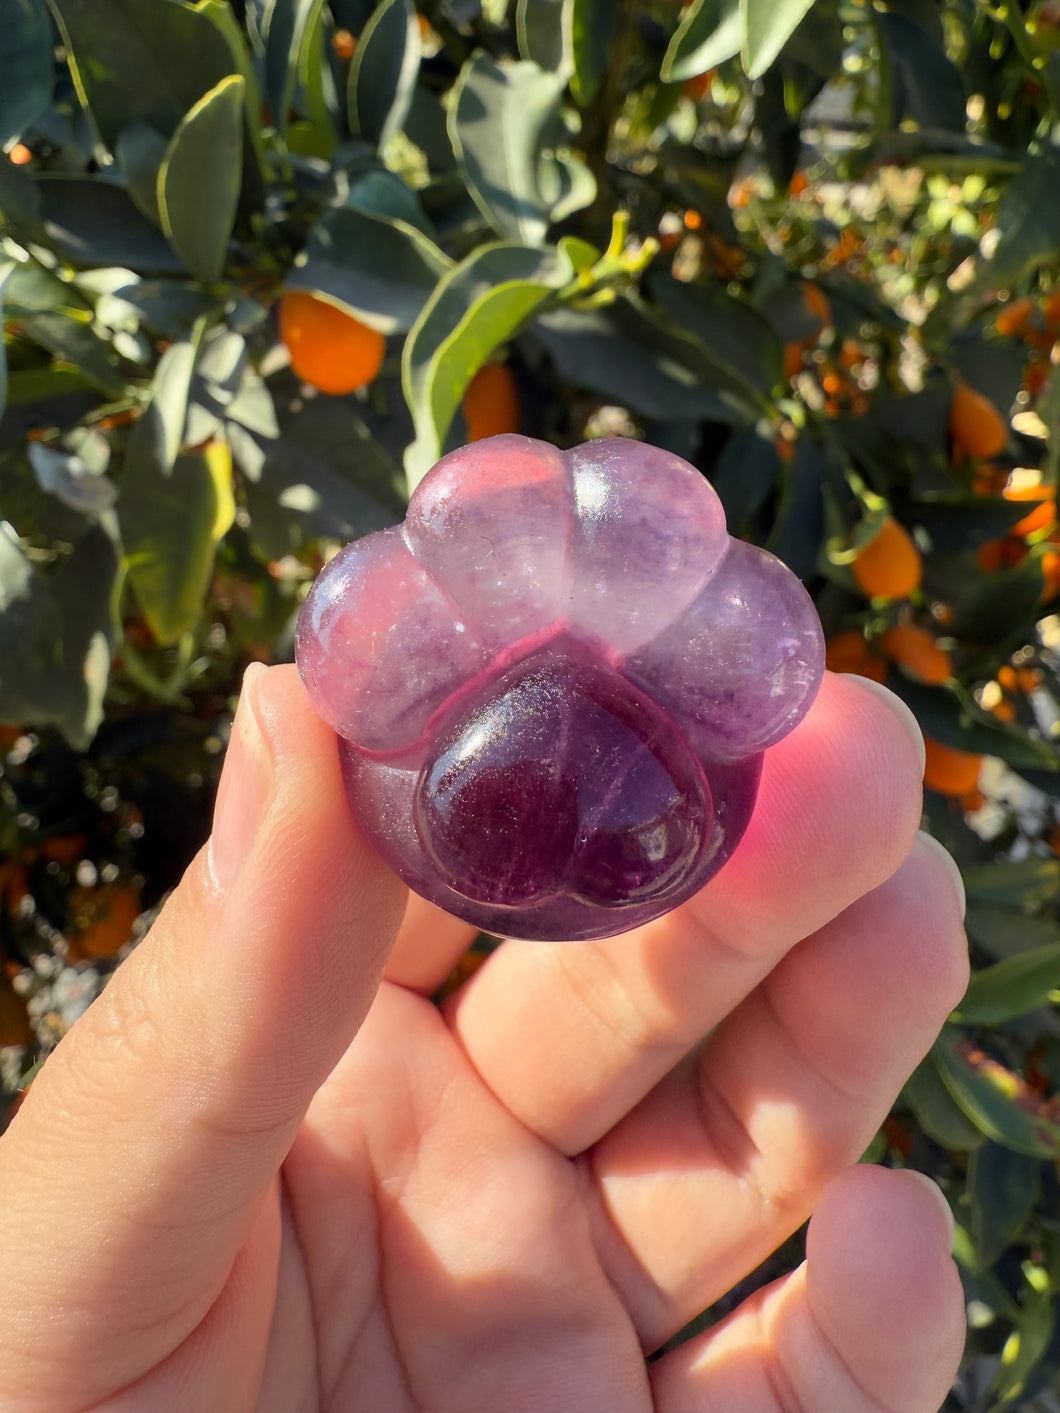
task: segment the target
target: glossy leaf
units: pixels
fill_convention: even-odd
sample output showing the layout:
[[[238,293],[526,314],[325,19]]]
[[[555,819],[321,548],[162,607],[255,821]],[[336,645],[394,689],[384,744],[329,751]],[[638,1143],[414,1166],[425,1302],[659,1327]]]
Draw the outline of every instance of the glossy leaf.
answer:
[[[1004,642],[1028,629],[1037,617],[1044,584],[1040,558],[1029,556],[1021,564],[1012,569],[998,571],[990,576],[976,575],[953,605],[953,617],[947,628],[953,636],[972,643],[984,645]]]
[[[110,266],[132,268],[142,273],[169,275],[186,274],[186,266],[158,229],[140,212],[122,187],[111,181],[48,174],[37,182],[44,228],[51,243],[71,264],[83,268]]]
[[[940,43],[934,43],[922,27],[900,14],[879,10],[872,13],[880,35],[882,51],[890,68],[891,124],[896,129],[904,119],[911,119],[924,128],[963,131],[966,119],[966,94],[960,73],[948,57]]]
[[[967,752],[997,756],[1012,765],[1055,772],[1060,766],[1060,757],[1053,746],[1029,734],[1018,725],[1001,722],[950,686],[927,686],[894,669],[888,676],[887,686],[911,708],[925,733],[944,744]]]
[[[155,225],[161,225],[158,201],[158,173],[166,157],[168,142],[158,130],[143,122],[133,121],[121,130],[116,145],[115,156],[124,178],[127,190],[141,212]]]
[[[698,343],[656,322],[644,307],[622,298],[608,308],[589,312],[560,309],[535,322],[533,334],[546,348],[564,379],[652,419],[711,419],[740,426],[749,420],[745,405],[709,385],[713,371]]]
[[[947,1027],[933,1048],[932,1053],[946,1086],[965,1113],[987,1137],[1016,1151],[1036,1157],[1057,1159],[1060,1155],[1060,1118],[1048,1112],[1044,1104],[1022,1079],[989,1056],[978,1050],[953,1027]]]
[[[411,0],[381,0],[360,37],[350,69],[348,85],[348,106],[351,131],[383,148],[393,135],[401,130],[408,112],[420,64],[421,43],[417,19]]]
[[[1019,1233],[1037,1198],[1040,1184],[1040,1162],[995,1142],[986,1142],[971,1154],[968,1167],[967,1190],[971,1205],[971,1227],[980,1269],[988,1269]]]
[[[303,39],[321,5],[321,0],[273,0],[266,10],[264,76],[265,95],[273,122],[281,133],[287,133],[288,116],[298,71],[298,59]]]
[[[481,247],[440,281],[406,341],[402,364],[403,386],[416,430],[416,439],[405,457],[410,493],[441,453],[453,416],[472,377],[497,347],[507,341],[571,274],[569,263],[550,253],[516,245],[493,244]]]
[[[647,281],[649,292],[683,328],[698,338],[706,357],[717,368],[718,385],[726,386],[755,405],[755,392],[764,393],[771,391],[781,378],[783,350],[779,339],[767,320],[749,302],[706,286],[681,282],[662,272],[652,272]]]
[[[680,23],[667,49],[660,74],[665,82],[679,82],[697,76],[738,54],[744,39],[745,23],[740,0],[695,0],[685,8]]]
[[[162,355],[154,376],[151,409],[159,436],[158,459],[161,470],[167,470],[173,465],[182,443],[196,352],[193,343],[181,341],[170,345]]]
[[[1039,151],[1028,155],[1002,197],[997,217],[998,243],[992,259],[984,268],[983,277],[994,287],[1017,284],[1042,263],[1055,257],[1057,230],[1060,226],[1060,147],[1046,144]]]
[[[87,748],[101,720],[113,638],[111,599],[118,564],[107,532],[98,526],[82,535],[62,565],[49,579],[27,559],[8,525],[0,524],[0,719],[57,726],[77,750]]]
[[[1018,906],[1022,904],[1028,907],[1050,903],[1060,898],[1060,860],[1053,858],[1030,857],[1017,861],[1002,859],[965,869],[963,875],[967,896],[971,900],[998,905]]]
[[[498,234],[528,245],[543,245],[554,209],[562,198],[569,197],[568,184],[556,170],[561,161],[547,149],[557,140],[556,126],[564,83],[562,76],[542,70],[529,60],[501,66],[480,50],[461,70],[449,115],[449,132],[469,190],[477,206]],[[575,199],[577,207],[591,202],[596,185],[582,178]],[[567,198],[562,204],[565,215],[576,209]]]
[[[120,397],[124,390],[124,382],[118,373],[117,362],[109,345],[99,338],[86,321],[59,313],[43,312],[21,317],[20,323],[25,334],[60,360],[77,368],[91,384],[107,397]]]
[[[739,535],[770,497],[778,480],[781,464],[773,442],[753,430],[735,432],[726,443],[708,478],[722,501],[730,533]]]
[[[532,61],[545,70],[566,73],[570,58],[569,47],[565,42],[564,31],[566,0],[517,0],[515,24],[520,57]]]
[[[965,924],[969,937],[992,957],[999,960],[1060,943],[1060,925],[1050,917],[1029,915],[1019,908],[1024,894],[1016,891],[1015,906],[1006,907],[995,903],[978,901],[973,897],[967,908]],[[980,866],[973,882],[976,888],[982,887],[984,879],[990,880],[993,865]],[[1029,893],[1038,880],[1021,875]],[[1036,901],[1028,896],[1028,906]]]
[[[927,1056],[907,1080],[902,1093],[925,1133],[943,1147],[961,1152],[974,1150],[985,1141],[984,1136],[956,1101],[945,1084],[932,1056]]]
[[[342,207],[329,210],[313,225],[302,257],[287,276],[286,286],[322,292],[342,303],[366,323],[386,334],[410,329],[441,278],[451,267],[451,262],[427,236],[407,222],[360,209]]]
[[[158,455],[158,441],[149,414],[139,419],[128,441],[118,514],[128,578],[154,636],[163,644],[173,644],[199,620],[213,566],[216,544],[234,514],[231,485],[231,464],[227,446],[178,455],[167,473]]]
[[[199,100],[187,113],[174,134],[158,174],[157,199],[163,231],[190,271],[203,282],[217,281],[221,276],[236,212],[241,180],[242,118],[245,83],[240,75],[229,75]]]
[[[45,0],[0,0],[0,33],[4,38],[0,46],[0,148],[22,136],[48,106],[52,96],[54,63],[51,22]]]
[[[104,144],[114,152],[122,129],[136,119],[157,129],[168,140],[194,104],[235,68],[230,46],[203,4],[176,3],[164,0],[52,0],[69,54],[74,80]]]
[[[740,0],[740,9],[744,26],[744,34],[741,48],[745,68],[750,79],[759,78],[772,65],[810,7],[814,0]]]
[[[4,340],[0,335],[0,417],[2,417],[8,394],[8,379],[6,349]],[[0,327],[3,322],[4,290],[7,283],[16,267],[13,261],[0,266]]]
[[[1021,1015],[1036,1007],[1047,1003],[1050,993],[1060,989],[1060,940],[1047,945],[1020,952],[979,971],[972,978],[964,997],[957,1008],[956,1018],[965,1024],[994,1025]]]
[[[609,65],[610,49],[616,30],[617,8],[613,0],[563,0],[563,21],[565,48],[570,55],[571,89],[576,101],[586,108],[595,98]]]

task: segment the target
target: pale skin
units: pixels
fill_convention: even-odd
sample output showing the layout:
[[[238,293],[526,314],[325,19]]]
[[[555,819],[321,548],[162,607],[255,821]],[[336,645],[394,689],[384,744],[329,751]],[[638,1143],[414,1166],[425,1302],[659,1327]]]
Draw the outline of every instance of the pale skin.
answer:
[[[921,754],[913,718],[882,689],[829,675],[811,715],[767,756],[758,810],[734,859],[691,903],[638,932],[595,944],[506,943],[439,1009],[428,999],[469,944],[470,929],[406,894],[361,835],[343,796],[334,735],[315,717],[293,668],[248,675],[224,773],[212,841],[194,862],[149,935],[49,1059],[0,1145],[0,1409],[5,1413],[86,1413],[90,1410],[238,1413],[931,1413],[946,1396],[963,1348],[963,1304],[944,1206],[925,1178],[856,1162],[967,981],[961,892],[951,863],[918,834]],[[651,1363],[645,1357],[740,1279],[810,1215],[806,1264],[746,1301],[728,1320]]]

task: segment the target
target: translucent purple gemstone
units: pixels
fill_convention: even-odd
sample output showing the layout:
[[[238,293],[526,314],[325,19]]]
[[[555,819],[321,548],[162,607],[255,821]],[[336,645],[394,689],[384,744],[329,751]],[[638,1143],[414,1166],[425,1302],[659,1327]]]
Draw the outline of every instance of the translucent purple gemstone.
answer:
[[[606,438],[563,453],[532,439],[503,435],[460,449],[440,461],[412,496],[405,525],[352,542],[322,572],[302,608],[296,642],[298,665],[317,708],[341,736],[345,779],[354,809],[385,858],[413,889],[484,930],[525,938],[572,939],[616,934],[661,915],[693,894],[730,856],[751,818],[764,750],[801,721],[817,692],[823,669],[823,638],[813,605],[799,581],[774,557],[728,537],[719,500],[700,474],[676,456],[633,441]]]

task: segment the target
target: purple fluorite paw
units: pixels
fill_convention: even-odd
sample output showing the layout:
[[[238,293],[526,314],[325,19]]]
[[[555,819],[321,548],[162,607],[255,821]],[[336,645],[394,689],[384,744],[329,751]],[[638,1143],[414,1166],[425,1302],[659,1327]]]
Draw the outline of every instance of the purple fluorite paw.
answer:
[[[813,605],[799,581],[775,557],[728,537],[718,496],[695,469],[669,453],[632,441],[604,438],[563,453],[532,439],[501,435],[458,450],[441,460],[413,494],[404,526],[370,535],[347,546],[318,577],[300,615],[296,646],[299,668],[318,710],[342,737],[343,769],[354,809],[384,856],[413,889],[484,930],[527,938],[583,938],[616,934],[656,917],[688,898],[725,862],[740,839],[753,810],[763,751],[797,725],[814,698],[823,672],[823,638]]]

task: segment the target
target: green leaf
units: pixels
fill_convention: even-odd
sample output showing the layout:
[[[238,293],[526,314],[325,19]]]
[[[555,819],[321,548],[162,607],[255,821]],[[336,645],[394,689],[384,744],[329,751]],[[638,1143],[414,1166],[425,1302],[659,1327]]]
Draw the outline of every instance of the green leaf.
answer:
[[[216,442],[205,452],[179,454],[167,473],[159,458],[157,438],[150,417],[144,415],[136,424],[128,440],[118,513],[128,578],[148,623],[160,643],[174,644],[199,621],[213,566],[216,545],[233,511],[228,448]]]
[[[1021,1015],[1036,1007],[1047,1003],[1051,992],[1060,987],[1060,941],[1032,949],[1008,957],[974,974],[954,1017],[966,1024],[994,1025]]]
[[[661,68],[661,77],[666,82],[680,82],[704,73],[739,53],[744,40],[745,22],[739,0],[695,0],[684,11],[679,25],[667,49]]]
[[[7,401],[8,383],[6,348],[2,335],[0,335],[0,416],[1,418]],[[3,315],[4,293],[5,287],[13,271],[17,268],[14,262],[8,262],[0,267],[0,327],[3,323]]]
[[[440,454],[454,415],[472,378],[496,347],[506,342],[572,274],[570,264],[554,252],[501,243],[481,247],[443,278],[412,329],[403,352],[402,377],[405,396],[413,417],[417,437],[405,456],[410,493]]]
[[[984,1136],[965,1114],[944,1083],[932,1057],[928,1056],[917,1068],[907,1081],[901,1094],[912,1110],[924,1132],[943,1147],[957,1151],[972,1151],[985,1141]]]
[[[1018,285],[1040,265],[1056,257],[1056,232],[1060,225],[1060,147],[1046,144],[1038,152],[1028,155],[1002,197],[997,216],[998,243],[992,259],[983,265],[982,278],[995,288]]]
[[[824,504],[822,494],[824,467],[820,449],[811,436],[801,436],[797,443],[794,457],[781,468],[782,490],[773,528],[764,547],[784,562],[800,579],[808,580],[815,571],[824,534]]]
[[[37,182],[45,231],[52,245],[72,264],[81,268],[119,266],[155,274],[185,274],[185,265],[160,232],[137,208],[124,188],[109,180],[47,174]]]
[[[968,1165],[967,1190],[971,1205],[971,1227],[980,1269],[988,1269],[1019,1233],[1034,1206],[1040,1188],[1040,1162],[997,1143],[987,1141],[971,1154]]]
[[[0,148],[22,136],[46,109],[52,98],[54,60],[50,17],[44,0],[0,0],[0,33],[4,37],[0,47]]]
[[[744,65],[749,78],[755,79],[763,75],[777,57],[812,4],[814,0],[740,0],[740,11],[744,27],[744,34],[741,48]]]
[[[904,119],[910,118],[923,128],[948,130],[963,133],[965,129],[967,97],[960,73],[940,46],[917,24],[899,14],[874,9],[873,16],[879,32],[882,52],[890,67],[892,106],[889,125],[897,129]]]
[[[410,329],[440,279],[451,267],[451,262],[427,236],[405,221],[354,208],[340,207],[327,211],[312,227],[304,252],[286,278],[286,287],[320,292],[346,306],[369,326],[388,334]]]
[[[416,16],[411,0],[381,0],[360,37],[350,69],[348,84],[348,105],[351,130],[382,148],[402,128],[408,112],[420,64],[421,42]]]
[[[417,194],[397,175],[380,166],[359,174],[352,180],[348,191],[341,205],[344,209],[352,209],[401,221],[413,227],[431,239],[433,233]]]
[[[953,617],[946,630],[958,639],[981,645],[999,644],[1031,631],[1039,613],[1044,582],[1039,555],[1031,555],[1013,569],[1000,570],[990,575],[976,574],[971,577],[967,588],[953,604]]]
[[[947,1026],[931,1050],[944,1082],[964,1112],[988,1138],[1016,1151],[1038,1157],[1055,1159],[1060,1156],[1060,1122],[1017,1075],[977,1049],[955,1027]]]
[[[699,340],[706,356],[718,371],[718,384],[730,388],[756,406],[755,393],[768,393],[778,384],[782,373],[783,350],[779,339],[770,324],[752,305],[725,292],[704,286],[678,281],[663,270],[650,272],[646,282],[648,291],[685,330]]]
[[[722,501],[730,534],[739,535],[772,494],[778,478],[781,463],[772,440],[760,435],[754,430],[736,431],[727,441],[708,478]]]
[[[1018,861],[1002,860],[966,868],[963,875],[966,893],[970,901],[1013,907],[1025,906],[1029,908],[1055,902],[1060,896],[1060,860],[1052,858],[1029,857]]]
[[[995,1410],[1014,1404],[1020,1399],[1036,1366],[1046,1353],[1054,1336],[1056,1312],[1056,1303],[1050,1293],[1047,1272],[1028,1261],[1021,1264],[1024,1275],[1029,1278],[1022,1293],[1014,1330],[1002,1349],[999,1366],[989,1392],[992,1397],[988,1407]]]
[[[152,223],[160,227],[161,221],[158,204],[158,173],[167,155],[168,141],[157,129],[137,120],[124,127],[119,134],[115,151],[116,160],[124,178],[127,190],[138,208]]]
[[[120,398],[125,393],[125,382],[118,369],[111,348],[98,337],[91,326],[82,320],[59,313],[43,313],[19,317],[24,334],[62,361],[80,370],[89,382],[107,397]]]
[[[563,76],[544,71],[529,60],[501,66],[480,50],[464,65],[456,85],[447,125],[456,155],[461,162],[467,187],[479,209],[498,234],[529,246],[542,246],[555,209],[562,200],[564,215],[592,201],[596,186],[575,158],[568,156],[562,162],[550,146],[563,138],[557,121],[564,84]],[[580,171],[576,191],[557,168],[566,165]]]
[[[341,399],[319,399],[302,413],[285,412],[281,417],[280,435],[272,439],[240,438],[235,450],[245,475],[248,453],[255,466],[244,488],[252,541],[268,559],[276,560],[325,538],[345,542],[400,521],[404,505],[404,481],[400,470],[374,438],[353,406]]]
[[[161,356],[154,375],[150,407],[144,415],[153,417],[159,444],[157,450],[159,468],[165,473],[172,467],[183,441],[189,394],[195,363],[196,351],[193,343],[181,341],[170,345]]]
[[[747,407],[731,398],[729,392],[708,386],[715,371],[703,356],[700,344],[657,322],[643,306],[621,297],[608,308],[585,312],[560,308],[535,321],[532,335],[544,345],[565,380],[652,419],[713,420],[739,425],[748,422]]]
[[[48,578],[31,564],[8,527],[0,527],[0,719],[59,727],[75,749],[86,750],[100,722],[114,635],[111,606],[118,562],[110,536],[98,525],[82,536],[57,571]]]
[[[227,41],[203,4],[178,3],[169,0],[51,0],[68,50],[74,83],[105,145],[114,152],[121,129],[136,119],[153,127],[169,139],[191,107],[236,67]]]
[[[518,0],[515,19],[516,35],[520,57],[532,61],[544,70],[567,73],[570,59],[569,45],[565,43],[564,29],[567,0]]]
[[[295,89],[300,51],[305,34],[312,25],[321,7],[322,0],[273,0],[264,10],[265,21],[263,25],[265,46],[264,83],[266,98],[274,125],[280,133],[286,134],[288,127],[288,113]]]
[[[562,12],[565,46],[570,55],[571,89],[574,97],[580,106],[587,107],[593,102],[608,68],[611,48],[617,25],[617,7],[613,0],[564,0]]]
[[[207,283],[220,280],[235,218],[241,179],[242,117],[245,83],[241,75],[229,75],[191,107],[174,134],[158,174],[157,197],[162,230],[193,275]]]
[[[988,903],[971,901],[967,908],[965,924],[969,937],[982,949],[996,959],[1017,956],[1031,950],[1060,943],[1060,926],[1052,918],[1029,915],[1020,909],[1023,897],[1021,892],[1015,897],[1015,907],[1006,907]],[[992,866],[987,864],[985,877],[989,879]]]
[[[1060,758],[1055,747],[1030,735],[1020,725],[1000,722],[982,709],[958,686],[929,686],[915,681],[898,671],[891,671],[886,685],[909,706],[925,734],[950,747],[972,753],[994,755],[1017,767],[1054,771],[1060,768]]]

